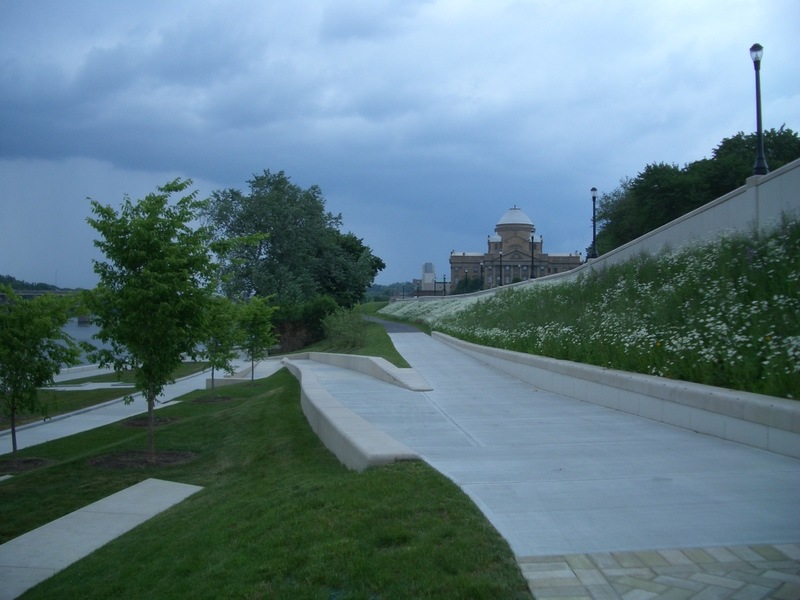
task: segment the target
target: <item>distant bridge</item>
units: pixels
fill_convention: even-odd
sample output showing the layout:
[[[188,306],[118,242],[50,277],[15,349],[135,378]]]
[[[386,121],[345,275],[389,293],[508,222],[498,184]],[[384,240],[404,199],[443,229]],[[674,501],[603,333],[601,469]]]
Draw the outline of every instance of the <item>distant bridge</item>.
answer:
[[[12,291],[17,295],[24,299],[30,299],[47,294],[66,295],[77,293],[77,290],[64,290],[60,289],[56,290],[43,290],[39,289],[29,290],[18,290],[16,289]],[[7,299],[5,293],[0,292],[0,304],[6,303]]]

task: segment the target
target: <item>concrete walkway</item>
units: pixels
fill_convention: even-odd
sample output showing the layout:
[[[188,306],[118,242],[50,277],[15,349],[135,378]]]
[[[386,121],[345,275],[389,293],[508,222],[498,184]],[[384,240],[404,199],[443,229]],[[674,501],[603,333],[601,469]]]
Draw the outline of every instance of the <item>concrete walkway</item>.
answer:
[[[200,490],[199,486],[190,485],[153,479],[148,479],[141,482],[20,536],[0,546],[0,600],[11,600],[112,540]]]
[[[434,387],[430,392],[412,392],[351,371],[308,361],[318,381],[340,402],[415,451],[465,490],[510,544],[536,597],[629,598],[748,598],[775,597],[800,598],[800,461],[545,392],[503,375],[472,358],[421,333],[389,333],[400,354]]]

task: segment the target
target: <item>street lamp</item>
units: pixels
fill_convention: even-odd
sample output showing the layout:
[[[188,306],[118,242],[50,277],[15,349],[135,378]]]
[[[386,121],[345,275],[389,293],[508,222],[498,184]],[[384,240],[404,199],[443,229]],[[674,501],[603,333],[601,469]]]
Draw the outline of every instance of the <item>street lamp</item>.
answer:
[[[761,104],[760,81],[760,66],[763,53],[763,47],[759,44],[754,44],[750,49],[750,54],[754,65],[755,75],[756,97],[757,127],[757,155],[753,170],[753,175],[766,175],[769,171],[765,158],[764,149],[762,122]]]
[[[443,293],[443,298],[446,294],[446,275],[444,274],[442,275]]]
[[[500,270],[498,286],[502,286],[503,284],[503,266],[502,264],[503,252],[501,249],[499,252],[499,268],[500,266],[499,272]]]
[[[485,283],[484,274],[484,263],[482,260],[480,263],[480,281],[481,281],[480,285],[480,289],[483,290],[484,288],[484,281]]]
[[[591,187],[591,192],[593,207],[593,215],[592,219],[593,231],[593,236],[592,247],[587,255],[587,259],[593,259],[598,257],[596,246],[596,211],[597,189],[596,187]]]
[[[535,246],[534,235],[532,232],[530,239],[531,262],[530,263],[529,279],[535,278],[534,269],[534,264]]]

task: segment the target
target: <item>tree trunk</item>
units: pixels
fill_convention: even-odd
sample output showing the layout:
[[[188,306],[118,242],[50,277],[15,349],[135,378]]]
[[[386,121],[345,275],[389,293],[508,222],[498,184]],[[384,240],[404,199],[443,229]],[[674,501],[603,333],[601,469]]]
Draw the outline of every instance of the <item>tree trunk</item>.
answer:
[[[212,364],[211,373],[211,399],[213,400],[215,397],[215,368]]]
[[[148,389],[147,394],[148,416],[148,462],[155,463],[154,429],[155,425],[154,412],[155,394],[152,389]]]
[[[16,426],[16,417],[13,405],[10,412],[10,419],[12,442],[12,458],[14,463],[16,464],[17,458],[17,449]]]
[[[251,358],[251,383],[254,382],[254,362],[255,362],[253,358]]]

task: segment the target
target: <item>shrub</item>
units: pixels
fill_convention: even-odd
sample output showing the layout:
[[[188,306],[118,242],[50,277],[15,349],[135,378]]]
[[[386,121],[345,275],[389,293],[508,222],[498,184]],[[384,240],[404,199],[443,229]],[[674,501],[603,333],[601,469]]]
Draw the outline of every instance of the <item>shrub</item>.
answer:
[[[354,310],[339,309],[334,312],[326,316],[323,321],[323,328],[325,333],[325,337],[335,349],[346,350],[358,347],[362,342],[366,334],[366,323],[360,314]]]

